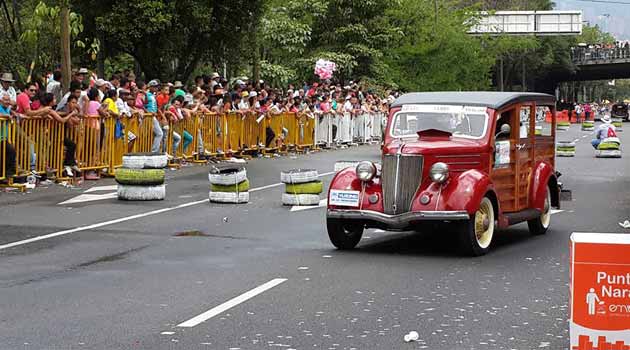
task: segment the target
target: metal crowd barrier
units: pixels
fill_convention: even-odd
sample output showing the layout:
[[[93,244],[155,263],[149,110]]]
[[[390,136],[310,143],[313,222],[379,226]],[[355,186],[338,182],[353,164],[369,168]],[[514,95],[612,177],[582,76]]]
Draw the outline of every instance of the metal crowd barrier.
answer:
[[[204,155],[219,156],[226,154],[244,155],[248,152],[261,152],[315,149],[320,145],[331,146],[336,143],[368,142],[381,137],[383,115],[379,113],[366,113],[352,118],[349,113],[343,115],[335,114],[314,115],[290,113],[260,115],[249,112],[224,114],[208,113],[192,113],[188,118],[170,122],[168,130],[163,130],[164,135],[160,147],[175,157],[196,162],[205,162]],[[113,177],[116,168],[121,167],[123,155],[128,152],[150,152],[154,141],[153,118],[158,117],[150,113],[137,113],[129,117],[114,118],[95,116],[80,117],[79,125],[61,124],[48,117],[23,119],[15,121],[7,117],[0,117],[0,181],[7,182],[13,174],[7,174],[7,158],[10,147],[15,149],[17,169],[26,172],[30,171],[62,178],[64,172],[65,138],[76,144],[75,157],[79,169],[101,171]],[[180,144],[173,152],[174,132],[181,136]],[[266,146],[268,128],[276,135]]]

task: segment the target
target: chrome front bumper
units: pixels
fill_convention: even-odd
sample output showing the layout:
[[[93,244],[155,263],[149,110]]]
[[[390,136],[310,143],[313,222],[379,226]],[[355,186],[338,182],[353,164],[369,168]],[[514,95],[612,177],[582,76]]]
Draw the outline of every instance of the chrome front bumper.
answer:
[[[379,212],[366,210],[356,210],[330,209],[327,212],[327,218],[349,220],[363,221],[370,226],[370,222],[383,224],[374,226],[384,226],[395,229],[402,229],[410,227],[413,222],[428,221],[452,221],[469,220],[471,216],[465,211],[424,211],[410,212],[394,215],[390,215]]]

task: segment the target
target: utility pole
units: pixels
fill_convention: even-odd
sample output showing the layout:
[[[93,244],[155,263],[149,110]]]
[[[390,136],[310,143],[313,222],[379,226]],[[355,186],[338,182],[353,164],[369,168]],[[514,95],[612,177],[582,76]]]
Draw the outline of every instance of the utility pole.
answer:
[[[61,0],[60,3],[61,31],[60,29],[61,39],[61,56],[62,60],[61,64],[62,70],[62,88],[67,91],[69,88],[71,76],[71,63],[70,40],[70,29],[69,16],[70,12],[69,7],[69,0]]]

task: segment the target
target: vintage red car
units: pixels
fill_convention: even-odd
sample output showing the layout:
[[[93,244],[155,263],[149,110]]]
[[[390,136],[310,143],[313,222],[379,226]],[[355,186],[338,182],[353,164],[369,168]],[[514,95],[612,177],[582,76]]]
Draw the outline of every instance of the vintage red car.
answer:
[[[378,228],[397,231],[418,230],[447,223],[447,227],[457,231],[457,239],[465,253],[477,256],[487,253],[495,236],[495,230],[526,221],[532,234],[544,234],[550,226],[552,207],[560,207],[558,182],[555,170],[555,98],[548,94],[501,92],[435,92],[404,94],[392,104],[385,133],[381,165],[365,161],[336,173],[328,192],[327,229],[331,241],[338,249],[352,249],[358,244],[365,228]]]

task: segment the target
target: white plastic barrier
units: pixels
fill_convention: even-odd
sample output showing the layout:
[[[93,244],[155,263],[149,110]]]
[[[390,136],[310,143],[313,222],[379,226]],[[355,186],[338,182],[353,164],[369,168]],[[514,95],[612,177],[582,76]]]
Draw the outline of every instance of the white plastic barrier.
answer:
[[[352,143],[353,140],[354,130],[351,114],[349,113],[345,113],[342,115],[338,116],[337,121],[337,137],[335,141],[339,143]]]
[[[336,121],[336,117],[333,113],[328,113],[320,116],[316,118],[315,139],[315,143],[319,145],[323,145],[329,147],[333,145],[335,141],[333,137],[333,127],[335,127]]]
[[[385,114],[381,112],[378,112],[372,115],[372,119],[371,136],[373,140],[379,140],[383,137],[382,133],[385,127],[386,119]]]

